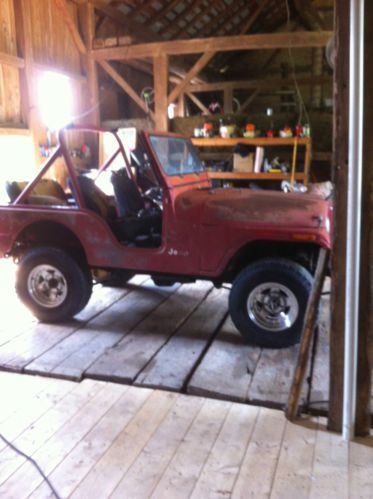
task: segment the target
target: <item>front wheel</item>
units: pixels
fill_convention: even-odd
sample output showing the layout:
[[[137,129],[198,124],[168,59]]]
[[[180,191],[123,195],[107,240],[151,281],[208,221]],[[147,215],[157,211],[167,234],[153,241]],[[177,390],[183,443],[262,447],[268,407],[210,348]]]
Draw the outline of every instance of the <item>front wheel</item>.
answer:
[[[229,309],[234,324],[246,340],[262,347],[273,348],[282,348],[291,346],[299,342],[309,294],[311,290],[313,279],[310,273],[302,266],[294,262],[284,259],[264,259],[250,265],[240,272],[233,284],[229,299]]]
[[[92,282],[89,271],[84,268],[73,258],[62,250],[51,247],[37,247],[29,250],[22,258],[18,267],[16,281],[16,291],[21,300],[33,313],[38,319],[44,322],[59,322],[71,318],[81,310],[87,303],[92,293]]]

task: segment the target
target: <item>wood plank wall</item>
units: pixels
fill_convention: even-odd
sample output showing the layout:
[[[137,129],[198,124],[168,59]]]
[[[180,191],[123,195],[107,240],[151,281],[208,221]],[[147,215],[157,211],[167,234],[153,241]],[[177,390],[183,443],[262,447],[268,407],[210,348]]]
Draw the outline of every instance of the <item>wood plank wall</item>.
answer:
[[[81,59],[63,20],[58,11],[53,0],[40,0],[36,1],[28,0],[29,15],[31,20],[31,31],[35,69],[35,78],[41,72],[43,67],[73,74],[82,74],[82,68]],[[20,69],[0,64],[0,125],[17,124],[22,124],[21,108]],[[13,0],[1,0],[0,17],[0,52],[17,56],[17,39]],[[86,83],[73,78],[71,82],[75,105],[74,113],[78,114],[84,111],[86,105],[84,97]],[[77,5],[69,1],[70,12],[74,20],[78,23]]]
[[[19,123],[21,119],[20,87],[19,70],[11,66],[0,64],[0,123],[13,124]],[[12,55],[17,55],[16,31],[13,4],[13,0],[1,0],[0,15],[0,52]]]

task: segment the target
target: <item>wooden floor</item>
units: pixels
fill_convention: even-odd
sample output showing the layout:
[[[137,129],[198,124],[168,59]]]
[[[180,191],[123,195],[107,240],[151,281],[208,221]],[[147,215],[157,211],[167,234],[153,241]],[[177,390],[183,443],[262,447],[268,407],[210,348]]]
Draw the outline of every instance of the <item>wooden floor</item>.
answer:
[[[371,498],[373,489],[373,436],[347,445],[338,435],[326,432],[324,419],[310,416],[296,424],[287,423],[282,412],[272,409],[169,392],[86,379],[79,383],[42,377],[1,372],[0,377],[0,433],[38,463],[61,497],[84,498],[199,498],[203,499],[228,497],[239,498]],[[52,497],[50,490],[40,475],[30,463],[0,441],[0,498],[21,499],[25,497],[36,499]]]
[[[14,269],[10,262],[1,261],[0,266],[0,290],[2,302],[2,321],[0,325],[0,370],[44,375],[74,380],[89,378],[201,395],[227,400],[245,402],[281,408],[286,401],[297,354],[297,347],[280,350],[264,350],[244,343],[228,317],[227,308],[228,289],[215,290],[206,282],[160,289],[146,277],[136,276],[126,288],[95,286],[92,298],[87,306],[74,320],[64,324],[48,325],[38,323],[18,301],[13,290]],[[328,357],[328,296],[323,301],[319,337],[308,372],[311,383],[305,385],[302,395],[302,403],[313,408],[327,409]]]

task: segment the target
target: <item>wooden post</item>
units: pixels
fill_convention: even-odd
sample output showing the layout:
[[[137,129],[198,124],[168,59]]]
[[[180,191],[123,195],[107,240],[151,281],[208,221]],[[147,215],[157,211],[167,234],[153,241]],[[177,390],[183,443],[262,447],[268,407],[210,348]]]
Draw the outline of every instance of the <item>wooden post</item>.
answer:
[[[33,48],[31,24],[30,4],[28,0],[14,0],[14,8],[16,24],[16,29],[18,52],[24,59],[24,69],[20,72],[21,94],[21,102],[22,114],[30,131],[34,147],[34,164],[36,168],[40,163],[39,140],[39,120],[37,102],[37,92],[35,72],[33,62]]]
[[[168,82],[169,76],[168,74],[169,58],[166,54],[161,54],[153,58],[154,70],[154,80],[155,102],[155,129],[158,131],[168,131]]]
[[[89,112],[84,118],[84,122],[88,124],[98,126],[100,122],[99,95],[98,76],[97,65],[92,54],[93,42],[95,35],[95,26],[94,5],[89,1],[83,4],[79,4],[78,9],[79,16],[83,37],[87,50],[87,54],[84,58],[85,62],[87,77],[87,84],[88,88],[87,97],[87,105]]]
[[[328,427],[330,430],[341,432],[342,428],[343,393],[344,353],[344,330],[346,297],[345,296],[346,234],[348,160],[348,130],[349,74],[349,34],[350,4],[349,0],[337,0],[335,7],[335,27],[336,61],[334,80],[335,96],[334,123],[333,164],[333,180],[335,188],[335,197],[333,217],[333,247],[331,260],[332,266],[331,315],[330,348],[330,373]]]
[[[291,388],[289,395],[288,402],[285,414],[288,420],[292,421],[296,418],[298,409],[300,395],[307,366],[311,342],[315,327],[317,318],[317,313],[321,295],[323,283],[325,278],[326,269],[329,253],[327,249],[321,248],[320,251],[312,289],[308,302],[300,347],[298,357]]]
[[[371,380],[373,352],[373,284],[369,278],[370,271],[373,266],[372,262],[373,250],[371,246],[372,238],[372,228],[373,199],[372,192],[373,176],[372,172],[373,154],[373,134],[371,125],[373,118],[373,97],[370,86],[373,76],[373,35],[371,27],[373,22],[373,2],[365,2],[365,57],[364,66],[365,70],[364,123],[363,182],[362,217],[360,291],[358,359],[356,422],[355,432],[357,436],[369,435],[371,423],[370,407],[372,380]]]
[[[224,90],[224,113],[227,114],[231,114],[233,111],[233,88],[227,88],[225,89]]]

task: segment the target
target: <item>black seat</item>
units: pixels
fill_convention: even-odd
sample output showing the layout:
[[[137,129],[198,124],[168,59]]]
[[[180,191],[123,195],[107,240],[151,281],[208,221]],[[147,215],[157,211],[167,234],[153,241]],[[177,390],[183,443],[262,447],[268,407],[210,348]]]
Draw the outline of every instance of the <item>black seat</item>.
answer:
[[[123,217],[133,215],[137,216],[140,211],[145,209],[145,202],[139,191],[135,182],[128,175],[126,169],[121,169],[112,173],[111,181],[113,186],[119,217]]]
[[[162,214],[158,207],[147,206],[145,200],[140,193],[135,182],[129,176],[124,168],[113,173],[111,179],[113,186],[116,203],[120,220],[124,222],[126,226],[126,234],[128,239],[142,245],[143,244],[158,245],[160,241],[160,237],[162,221]]]

